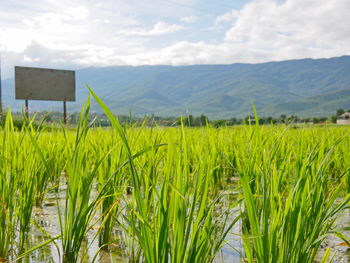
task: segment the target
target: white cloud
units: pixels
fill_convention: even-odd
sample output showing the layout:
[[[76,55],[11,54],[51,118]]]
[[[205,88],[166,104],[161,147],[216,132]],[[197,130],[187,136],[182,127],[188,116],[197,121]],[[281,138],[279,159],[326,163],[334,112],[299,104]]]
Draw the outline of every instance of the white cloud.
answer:
[[[171,46],[161,49],[147,52],[137,53],[133,55],[126,56],[120,58],[128,64],[137,65],[156,65],[160,64],[179,65],[204,64],[224,64],[231,63],[238,60],[241,62],[261,62],[265,60],[267,55],[265,51],[251,49],[238,45],[229,43],[215,44],[209,44],[202,42],[191,43],[186,41],[181,41]],[[262,58],[257,60],[257,57]]]
[[[24,50],[31,42],[35,36],[37,34],[32,30],[28,30],[24,31],[16,28],[0,28],[0,34],[1,38],[0,43],[0,51],[3,52],[20,52]]]
[[[26,55],[24,55],[23,58],[23,63],[32,63],[39,62],[40,60],[39,58],[35,58],[29,57]]]
[[[197,22],[198,18],[197,16],[185,16],[187,17],[182,17],[180,18],[180,22],[191,24]]]
[[[286,54],[286,50],[293,51],[297,54],[300,53],[297,57],[304,55],[321,57],[329,54],[336,53],[340,55],[350,51],[346,46],[350,39],[350,17],[348,13],[350,9],[350,1],[346,0],[319,1],[311,0],[287,0],[280,5],[273,0],[259,0],[246,5],[244,9],[240,11],[233,26],[226,34],[226,41],[234,43],[241,43],[247,47],[251,47],[271,50],[271,54],[278,54],[280,58],[288,57],[292,58],[294,56]],[[317,50],[316,54],[313,50]]]
[[[126,64],[126,62],[119,58],[116,48],[89,44],[82,45],[77,48],[66,46],[61,46],[58,48],[48,48],[41,44],[33,41],[23,52],[8,52],[4,58],[4,60],[11,62],[15,65],[30,66],[61,67],[63,68],[68,67],[76,67],[89,66],[93,65],[98,66],[117,65]]]
[[[88,8],[84,6],[78,6],[80,7],[75,7],[69,8],[64,12],[67,14],[73,19],[76,20],[80,20],[85,19],[89,16],[90,12]]]
[[[159,21],[154,25],[152,29],[148,30],[137,28],[138,29],[126,30],[122,31],[123,34],[130,35],[150,36],[154,36],[167,34],[175,32],[184,29],[184,26],[175,24],[168,24],[162,21]]]
[[[234,22],[237,18],[239,14],[239,11],[235,9],[233,9],[227,13],[224,14],[217,17],[215,21],[215,24],[225,23]]]
[[[274,0],[252,0],[240,10],[231,9],[215,19],[213,14],[198,15],[196,10],[188,7],[200,5],[200,0],[179,0],[173,1],[149,0],[153,3],[141,0],[126,1],[122,0],[106,0],[97,2],[92,0],[60,1],[50,0],[14,1],[6,0],[0,9],[0,51],[6,72],[16,64],[57,67],[100,66],[123,64],[139,65],[144,64],[169,64],[173,65],[230,63],[241,62],[259,62],[309,57],[318,58],[350,54],[350,17],[348,13],[350,9],[350,0],[317,1],[313,0],[286,0],[282,2]],[[183,24],[176,24],[168,21],[178,21]],[[213,30],[208,30],[209,25],[213,25]]]

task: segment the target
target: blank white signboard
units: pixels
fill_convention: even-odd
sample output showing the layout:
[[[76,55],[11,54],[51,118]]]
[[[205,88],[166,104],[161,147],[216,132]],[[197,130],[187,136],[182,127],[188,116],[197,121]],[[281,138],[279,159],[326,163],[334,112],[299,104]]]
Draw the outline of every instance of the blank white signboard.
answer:
[[[40,68],[25,67],[21,67],[15,66],[15,85],[16,99],[31,100],[41,100],[64,101],[75,101],[75,71],[65,70],[48,69]]]

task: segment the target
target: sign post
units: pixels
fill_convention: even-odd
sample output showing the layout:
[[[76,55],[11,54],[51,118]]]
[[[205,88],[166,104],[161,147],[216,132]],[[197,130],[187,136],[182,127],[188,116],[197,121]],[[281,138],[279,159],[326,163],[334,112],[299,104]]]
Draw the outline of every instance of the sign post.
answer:
[[[67,117],[66,106],[66,102],[64,99],[63,103],[63,107],[64,117],[64,124],[67,124]]]
[[[28,101],[26,98],[25,103],[25,114],[28,119],[29,117],[29,110],[28,105]]]
[[[28,101],[31,100],[63,101],[63,110],[64,124],[67,124],[67,116],[66,101],[75,101],[75,92],[76,88],[75,79],[75,71],[50,69],[43,68],[21,67],[15,66],[15,83],[16,99],[21,99],[25,100],[25,112],[28,117]]]

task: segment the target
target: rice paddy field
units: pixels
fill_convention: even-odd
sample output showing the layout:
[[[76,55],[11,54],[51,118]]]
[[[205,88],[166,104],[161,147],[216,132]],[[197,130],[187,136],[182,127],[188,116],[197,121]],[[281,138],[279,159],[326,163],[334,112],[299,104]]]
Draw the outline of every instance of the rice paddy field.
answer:
[[[251,125],[217,128],[188,128],[182,127],[166,128],[132,127],[122,126],[98,97],[92,93],[112,123],[113,129],[92,128],[88,120],[89,101],[82,111],[78,127],[47,130],[36,130],[29,121],[20,131],[14,128],[10,111],[6,117],[6,123],[0,134],[0,262],[201,262],[348,262],[347,248],[350,244],[348,234],[350,219],[348,210],[350,186],[350,152],[349,127],[324,126],[267,126]]]

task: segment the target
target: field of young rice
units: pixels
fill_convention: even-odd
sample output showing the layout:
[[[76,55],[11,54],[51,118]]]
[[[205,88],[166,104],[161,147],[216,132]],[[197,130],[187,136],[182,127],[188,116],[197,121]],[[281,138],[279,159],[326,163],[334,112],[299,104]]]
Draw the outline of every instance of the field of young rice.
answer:
[[[211,127],[199,128],[126,127],[121,125],[98,98],[93,94],[113,125],[110,129],[92,128],[88,120],[89,101],[82,112],[79,126],[73,129],[66,128],[47,130],[43,129],[37,130],[29,123],[21,130],[15,130],[10,112],[6,117],[6,123],[0,134],[0,262],[20,261],[25,262],[199,262],[329,262],[345,252],[350,240],[347,236],[348,226],[348,207],[350,187],[350,128],[330,126],[307,127],[269,126],[250,125],[215,129]],[[333,239],[336,245],[329,245]]]

